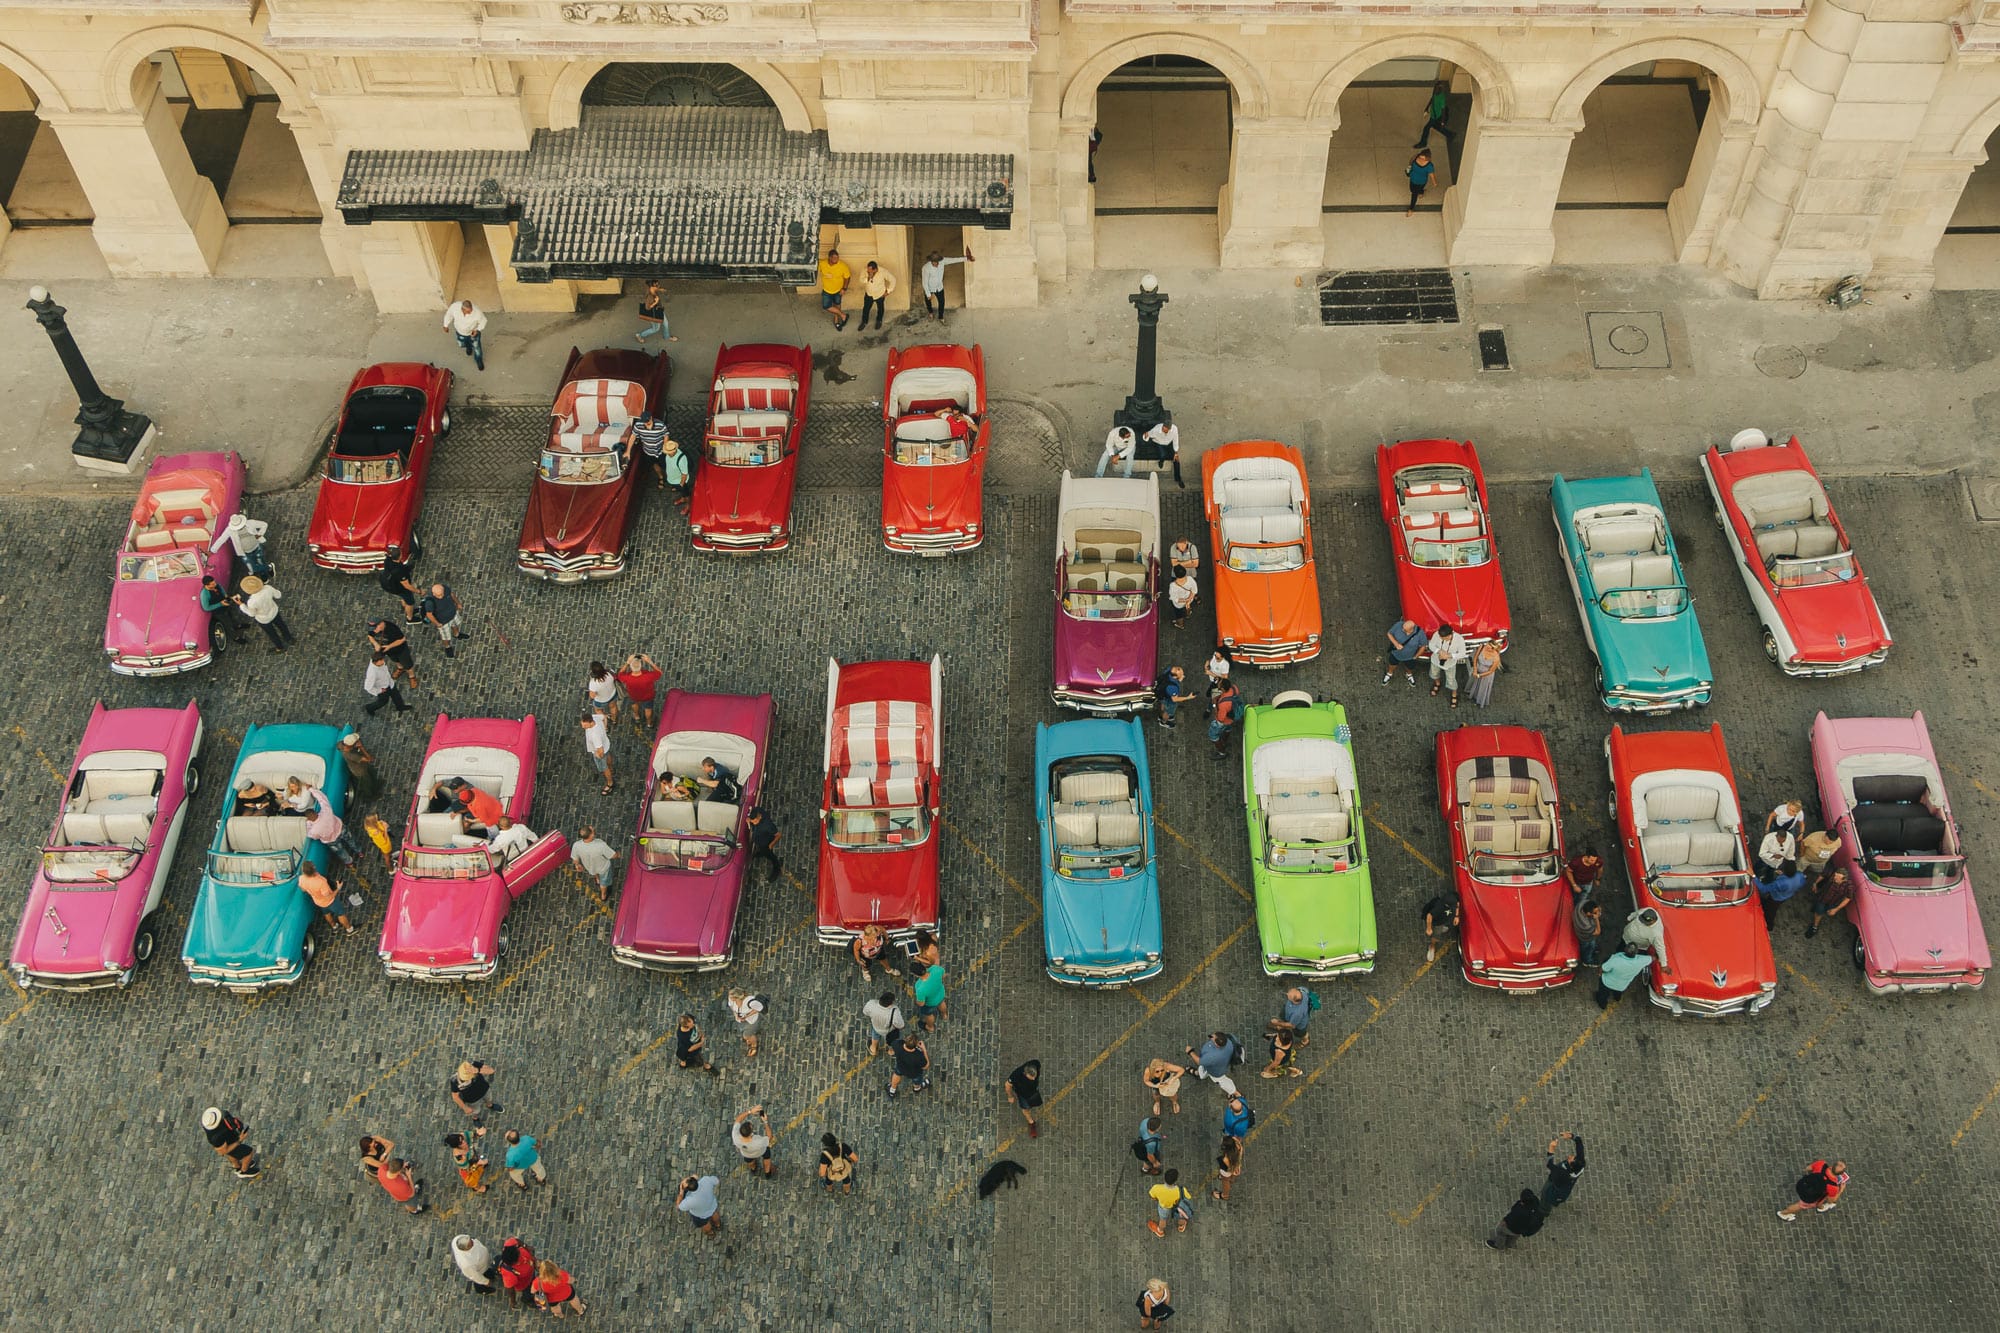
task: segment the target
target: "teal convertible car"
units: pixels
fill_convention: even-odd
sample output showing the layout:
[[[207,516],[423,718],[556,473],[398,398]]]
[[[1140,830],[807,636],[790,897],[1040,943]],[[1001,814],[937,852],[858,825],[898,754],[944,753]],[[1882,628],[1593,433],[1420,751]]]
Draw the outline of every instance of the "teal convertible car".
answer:
[[[315,949],[310,927],[318,911],[296,882],[306,860],[324,870],[330,853],[307,835],[308,818],[247,806],[239,793],[251,782],[281,796],[290,778],[323,792],[334,815],[345,817],[348,775],[336,747],[352,727],[309,724],[251,726],[244,738],[225,798],[225,807],[206,858],[183,949],[183,960],[193,982],[246,992],[297,982]]]
[[[1567,479],[1558,473],[1550,490],[1553,514],[1587,642],[1598,661],[1598,686],[1603,706],[1614,712],[1659,713],[1692,708],[1710,702],[1713,674],[1660,498],[1649,468],[1634,476]]]
[[[1135,719],[1092,718],[1036,726],[1036,768],[1047,974],[1059,983],[1111,989],[1156,976],[1162,971],[1163,928],[1147,760],[1141,724]]]

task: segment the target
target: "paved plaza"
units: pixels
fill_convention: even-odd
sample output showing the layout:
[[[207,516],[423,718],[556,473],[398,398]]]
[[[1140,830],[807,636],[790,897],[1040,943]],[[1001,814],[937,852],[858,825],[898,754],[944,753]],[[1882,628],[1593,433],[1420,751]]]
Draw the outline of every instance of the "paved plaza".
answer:
[[[296,988],[247,999],[191,987],[177,961],[202,855],[244,727],[257,721],[358,721],[390,784],[381,809],[399,831],[425,742],[423,714],[360,719],[363,617],[390,608],[371,582],[314,571],[302,555],[311,484],[261,495],[298,648],[279,658],[253,640],[199,675],[153,682],[110,677],[98,646],[109,563],[131,492],[0,497],[0,561],[43,575],[3,596],[12,627],[0,733],[0,878],[14,912],[90,705],[201,702],[208,735],[158,954],[122,993],[11,995],[0,1018],[0,1128],[14,1165],[7,1203],[16,1307],[49,1328],[507,1327],[529,1317],[465,1294],[446,1253],[451,1235],[520,1236],[573,1272],[596,1327],[843,1330],[1124,1327],[1146,1276],[1168,1278],[1185,1328],[1988,1327],[1998,1299],[1983,1204],[2000,1188],[2000,1035],[1984,993],[1878,1001],[1863,995],[1842,927],[1806,941],[1796,904],[1778,922],[1778,999],[1758,1020],[1672,1020],[1634,995],[1600,1015],[1588,984],[1520,1000],[1467,987],[1454,953],[1425,965],[1418,912],[1449,868],[1430,757],[1436,729],[1476,718],[1544,728],[1556,754],[1569,843],[1610,845],[1601,712],[1549,517],[1546,475],[1631,468],[1631,434],[1549,430],[1515,454],[1501,423],[1562,384],[1523,377],[1521,403],[1463,419],[1501,482],[1492,497],[1517,634],[1487,714],[1379,681],[1380,633],[1396,611],[1388,548],[1365,476],[1376,435],[1327,401],[1308,439],[1328,652],[1311,665],[1246,679],[1249,700],[1300,687],[1349,706],[1369,829],[1382,953],[1374,975],[1325,983],[1301,1080],[1243,1082],[1260,1119],[1232,1202],[1197,1201],[1192,1232],[1157,1241],[1130,1142],[1147,1107],[1139,1070],[1219,1027],[1250,1036],[1275,1009],[1280,987],[1257,969],[1238,765],[1214,759],[1196,727],[1148,729],[1166,921],[1166,974],[1120,993],[1078,994],[1044,977],[1030,768],[1034,723],[1059,719],[1048,698],[1056,475],[1094,463],[1099,432],[998,374],[985,547],[944,561],[891,557],[878,541],[880,342],[847,351],[852,382],[813,409],[792,550],[759,560],[696,558],[670,508],[648,493],[627,578],[566,589],[520,579],[512,564],[530,453],[546,409],[525,393],[464,404],[425,503],[423,575],[454,584],[476,637],[451,661],[417,637],[424,710],[541,718],[535,829],[595,823],[622,852],[636,825],[636,736],[615,737],[620,789],[600,798],[573,725],[588,661],[646,649],[682,688],[775,694],[778,724],[767,779],[787,875],[750,891],[734,969],[698,978],[640,974],[611,960],[609,902],[567,870],[517,904],[499,977],[468,987],[386,981],[372,953],[386,884],[374,866],[362,932],[328,939]],[[1713,708],[1637,728],[1723,724],[1747,811],[1811,792],[1804,735],[1813,714],[1927,713],[1979,881],[2000,859],[1987,593],[2000,579],[2000,530],[1977,522],[1959,475],[1866,476],[1855,422],[1834,493],[1898,643],[1884,669],[1830,682],[1786,681],[1762,659],[1750,610],[1695,479],[1694,448],[1722,426],[1684,419],[1680,454],[1646,435],[1716,667]],[[811,890],[826,657],[945,657],[944,947],[951,1015],[930,1039],[935,1087],[891,1102],[858,1013],[869,992],[843,954],[814,942]],[[538,1136],[554,1189],[467,1195],[438,1140],[458,1123],[443,1082],[462,1056],[497,1064],[498,1124]],[[1504,1255],[1479,1245],[1563,1128],[1586,1137],[1591,1169],[1542,1234]],[[1166,1161],[1200,1184],[1217,1151],[1220,1098],[1191,1080],[1168,1127]],[[434,1209],[406,1217],[354,1165],[361,1132],[388,1134],[417,1162]],[[1842,1155],[1855,1181],[1840,1210],[1786,1227],[1771,1216],[1806,1161]],[[268,1166],[261,1181],[232,1179],[202,1144],[196,1117],[213,1102],[244,1116]],[[729,1119],[760,1101],[780,1133],[775,1181],[732,1170]],[[722,1235],[701,1237],[672,1211],[675,1179],[686,1172],[722,1174]],[[811,1170],[825,1130],[857,1145],[863,1170],[853,1197],[822,1196]],[[1041,1059],[1050,1106],[1033,1141],[998,1085],[1026,1057]],[[745,984],[774,1000],[754,1062],[727,1028],[722,995]],[[713,1082],[675,1068],[671,1028],[681,1011],[699,1018],[725,1072]],[[1187,631],[1162,630],[1166,658],[1198,674],[1214,624],[1205,605]],[[1204,537],[1194,466],[1188,491],[1163,491],[1166,534]],[[677,349],[677,413],[693,413],[709,353]],[[981,1202],[975,1184],[996,1157],[1027,1166],[1020,1188]],[[1760,422],[1828,411],[1784,380]],[[1985,449],[1962,418],[1925,440],[1935,456]],[[1955,344],[1968,359],[1997,336],[1982,322]],[[1124,339],[1088,372],[1123,378]],[[1204,392],[1193,364],[1181,370],[1191,411]],[[1359,419],[1408,419],[1371,399]],[[1607,919],[1626,903],[1616,867]]]

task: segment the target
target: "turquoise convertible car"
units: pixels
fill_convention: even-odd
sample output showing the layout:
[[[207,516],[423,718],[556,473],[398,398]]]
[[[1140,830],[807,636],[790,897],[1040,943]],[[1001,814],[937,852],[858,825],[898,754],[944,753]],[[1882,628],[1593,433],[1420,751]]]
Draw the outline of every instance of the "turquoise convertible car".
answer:
[[[1050,977],[1065,984],[1110,989],[1150,978],[1162,972],[1163,929],[1147,761],[1140,721],[1091,718],[1037,726],[1035,760],[1047,970]]]
[[[1714,677],[1662,504],[1649,468],[1634,476],[1567,479],[1558,473],[1551,488],[1552,511],[1587,641],[1598,662],[1598,687],[1603,705],[1612,712],[1661,713],[1708,704]]]
[[[324,792],[334,814],[345,818],[348,773],[337,752],[338,743],[353,728],[314,724],[252,726],[245,735],[225,798],[225,809],[207,854],[184,945],[183,961],[193,982],[246,992],[296,983],[315,949],[310,928],[318,911],[297,884],[301,864],[307,860],[325,871],[329,855],[325,846],[306,838],[307,819],[296,815],[247,812],[240,808],[237,792],[253,781],[281,795],[291,777]]]

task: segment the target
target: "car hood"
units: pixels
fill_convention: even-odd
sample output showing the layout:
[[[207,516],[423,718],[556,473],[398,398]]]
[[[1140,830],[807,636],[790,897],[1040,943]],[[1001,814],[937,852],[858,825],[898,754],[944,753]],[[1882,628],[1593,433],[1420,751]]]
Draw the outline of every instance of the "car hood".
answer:
[[[1660,907],[1668,963],[1653,967],[1653,985],[1677,981],[1681,998],[1730,999],[1757,992],[1762,982],[1775,980],[1775,962],[1755,895],[1749,902],[1725,907]]]
[[[1462,938],[1467,959],[1482,958],[1491,966],[1508,967],[1563,966],[1578,953],[1571,917],[1572,904],[1566,885],[1560,880],[1545,884],[1523,885],[1487,884],[1462,873],[1458,878],[1463,917]]]
[[[879,852],[847,851],[827,845],[822,834],[819,860],[818,899],[820,924],[854,930],[873,922],[887,929],[899,929],[936,917],[938,833],[934,823],[929,840],[912,849]]]
[[[161,583],[117,582],[113,585],[105,635],[105,649],[125,655],[155,655],[165,652],[180,652],[188,642],[200,650],[206,646],[209,615],[200,608],[198,597],[201,584],[198,577]]]
[[[741,532],[768,531],[774,526],[782,526],[788,515],[794,459],[789,457],[773,465],[728,467],[704,463],[698,470],[692,508],[693,520],[706,530],[717,529]]]
[[[1219,637],[1240,643],[1304,641],[1309,634],[1318,633],[1321,622],[1315,566],[1309,563],[1300,569],[1255,573],[1218,568],[1215,579]]]
[[[984,466],[983,455],[963,462],[941,465],[886,465],[883,499],[883,525],[905,531],[962,528],[979,520]]]
[[[520,534],[520,549],[570,557],[586,554],[615,554],[623,549],[633,474],[628,473],[617,481],[594,485],[551,484],[538,476],[532,482],[528,506]]]
[[[1142,688],[1150,685],[1155,677],[1158,657],[1158,612],[1156,603],[1134,620],[1078,620],[1057,608],[1054,639],[1055,677],[1056,687],[1086,690],[1102,687]]]
[[[1837,662],[1865,656],[1889,647],[1891,641],[1871,590],[1865,581],[1859,578],[1848,581],[1785,589],[1774,592],[1774,600],[1799,652],[1808,662]]]
[[[294,879],[252,887],[225,886],[204,877],[192,912],[183,952],[186,958],[199,966],[221,968],[236,964],[248,969],[276,966],[280,958],[296,962],[314,910]]]
[[[381,551],[392,541],[402,544],[408,540],[410,500],[414,494],[413,478],[406,476],[393,481],[359,484],[322,479],[309,524],[308,541],[324,549],[352,551]]]
[[[1991,965],[1990,953],[1968,882],[1962,882],[1957,888],[1935,893],[1902,893],[1865,886],[1870,908],[1867,941],[1870,966],[1917,973],[1932,970],[1948,975],[1987,968]]]
[[[1056,873],[1044,874],[1045,940],[1050,960],[1061,956],[1067,963],[1095,966],[1118,965],[1162,950],[1162,931],[1157,880],[1151,868],[1119,879],[1069,880]]]
[[[1620,619],[1603,614],[1592,601],[1589,605],[1606,689],[1621,687],[1647,692],[1689,689],[1704,681],[1714,680],[1697,617],[1691,607],[1672,617],[1657,619]]]
[[[107,947],[116,947],[113,962],[122,967],[132,966],[130,939],[114,944],[108,937],[112,920],[119,915],[120,890],[116,887],[48,893],[38,876],[25,907],[10,961],[37,972],[52,974],[101,972],[105,969]],[[48,914],[52,906],[57,919],[51,920]]]
[[[467,880],[419,879],[399,872],[390,892],[379,948],[396,962],[419,966],[457,966],[473,962],[475,953],[493,957],[495,938],[512,900],[497,874]]]
[[[1468,639],[1484,639],[1508,634],[1512,626],[1497,557],[1482,565],[1461,567],[1426,567],[1399,560],[1398,565],[1407,616],[1430,628],[1445,622],[1453,623]]]
[[[1255,878],[1260,901],[1259,916],[1270,926],[1265,950],[1293,958],[1312,959],[1364,953],[1378,947],[1371,879],[1365,864],[1340,872],[1282,874],[1260,868]]]
[[[614,948],[629,948],[645,954],[692,958],[720,955],[729,949],[742,889],[747,852],[740,846],[728,862],[713,874],[641,867],[635,854],[629,858],[611,940]]]

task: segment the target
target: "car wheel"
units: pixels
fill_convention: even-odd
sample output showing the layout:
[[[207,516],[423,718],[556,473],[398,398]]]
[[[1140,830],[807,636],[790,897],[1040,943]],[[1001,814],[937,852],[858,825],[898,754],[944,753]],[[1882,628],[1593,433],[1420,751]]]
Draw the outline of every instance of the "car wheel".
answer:
[[[305,935],[301,947],[301,962],[311,961],[316,951],[316,939],[310,928]]]
[[[184,789],[185,797],[191,798],[198,792],[200,783],[200,775],[195,765],[191,763],[187,766],[184,776]]]
[[[452,427],[452,418],[448,409],[441,414],[436,437],[441,440],[450,434]]]
[[[413,528],[410,533],[407,542],[407,559],[413,563],[423,553],[423,545],[420,533]]]
[[[1774,635],[1769,628],[1765,628],[1762,635],[1762,644],[1764,653],[1768,660],[1775,665],[1780,663],[1779,647]]]
[[[496,957],[506,956],[510,942],[508,935],[503,932],[496,937],[495,946]]]
[[[1867,962],[1865,945],[1857,932],[1852,948],[1852,956],[1854,964],[1857,970],[1865,973]]]
[[[1726,533],[1728,529],[1725,517],[1719,509],[1711,508],[1711,515],[1718,529]]]
[[[225,654],[229,643],[229,635],[218,619],[212,619],[208,637],[213,655],[219,657]]]
[[[1615,795],[1607,797],[1607,810],[1608,818],[1615,827],[1618,817],[1618,813],[1617,800]]]
[[[135,936],[133,948],[135,960],[140,963],[147,961],[153,954],[156,942],[154,932],[150,924],[143,923]]]

